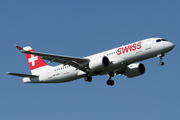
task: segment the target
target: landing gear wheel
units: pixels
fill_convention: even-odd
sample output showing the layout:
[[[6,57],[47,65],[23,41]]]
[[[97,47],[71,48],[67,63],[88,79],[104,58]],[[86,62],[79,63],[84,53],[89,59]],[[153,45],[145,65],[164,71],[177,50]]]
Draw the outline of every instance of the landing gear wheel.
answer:
[[[162,66],[164,65],[164,62],[160,61],[162,62],[158,63]]]
[[[114,81],[112,80],[107,80],[107,85],[109,85],[113,86],[114,85]]]
[[[90,76],[85,76],[84,79],[85,81],[90,82],[92,81],[92,77]]]

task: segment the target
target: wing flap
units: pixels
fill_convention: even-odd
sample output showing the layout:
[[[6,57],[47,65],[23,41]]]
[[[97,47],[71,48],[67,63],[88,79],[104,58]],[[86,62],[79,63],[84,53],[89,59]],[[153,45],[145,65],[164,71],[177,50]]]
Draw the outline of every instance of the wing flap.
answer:
[[[35,77],[39,77],[36,75],[32,75],[26,74],[14,73],[9,72],[5,74],[12,75],[20,77],[32,77],[30,78]]]
[[[74,67],[85,72],[88,70],[84,67],[88,64],[86,63],[90,60],[86,61],[81,61],[75,60],[77,61],[73,60],[68,60],[70,61],[66,60],[60,59],[56,57],[57,58],[46,57],[41,58],[49,61],[52,62],[54,62],[61,63],[65,65],[69,65]]]

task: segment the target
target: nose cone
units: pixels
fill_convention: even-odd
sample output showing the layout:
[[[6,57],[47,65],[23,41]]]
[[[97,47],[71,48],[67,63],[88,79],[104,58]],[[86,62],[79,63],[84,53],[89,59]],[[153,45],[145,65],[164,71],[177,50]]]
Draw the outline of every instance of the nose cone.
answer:
[[[175,45],[171,42],[169,42],[168,45],[167,45],[169,50],[170,50],[174,49]]]
[[[174,49],[175,46],[172,42],[170,47],[172,48],[170,49]]]

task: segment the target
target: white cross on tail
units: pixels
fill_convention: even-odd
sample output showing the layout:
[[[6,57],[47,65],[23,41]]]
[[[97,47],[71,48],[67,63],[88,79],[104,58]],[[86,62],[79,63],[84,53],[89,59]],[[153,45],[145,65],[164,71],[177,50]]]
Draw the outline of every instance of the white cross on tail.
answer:
[[[35,61],[39,59],[38,58],[36,55],[36,57],[33,55],[30,56],[32,57],[28,59],[29,63],[32,62],[32,66],[36,65],[35,64]]]

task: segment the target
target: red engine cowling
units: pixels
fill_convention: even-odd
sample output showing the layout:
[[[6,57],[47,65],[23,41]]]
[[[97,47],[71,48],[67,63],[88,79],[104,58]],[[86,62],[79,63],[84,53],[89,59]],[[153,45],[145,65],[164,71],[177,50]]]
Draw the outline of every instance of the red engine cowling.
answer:
[[[128,65],[126,69],[124,74],[129,78],[135,77],[141,75],[145,73],[145,66],[141,63],[135,63],[137,64],[132,64]]]
[[[101,70],[104,68],[108,67],[110,63],[108,58],[105,56],[101,57],[92,59],[89,63],[89,67],[92,71],[96,71]]]

